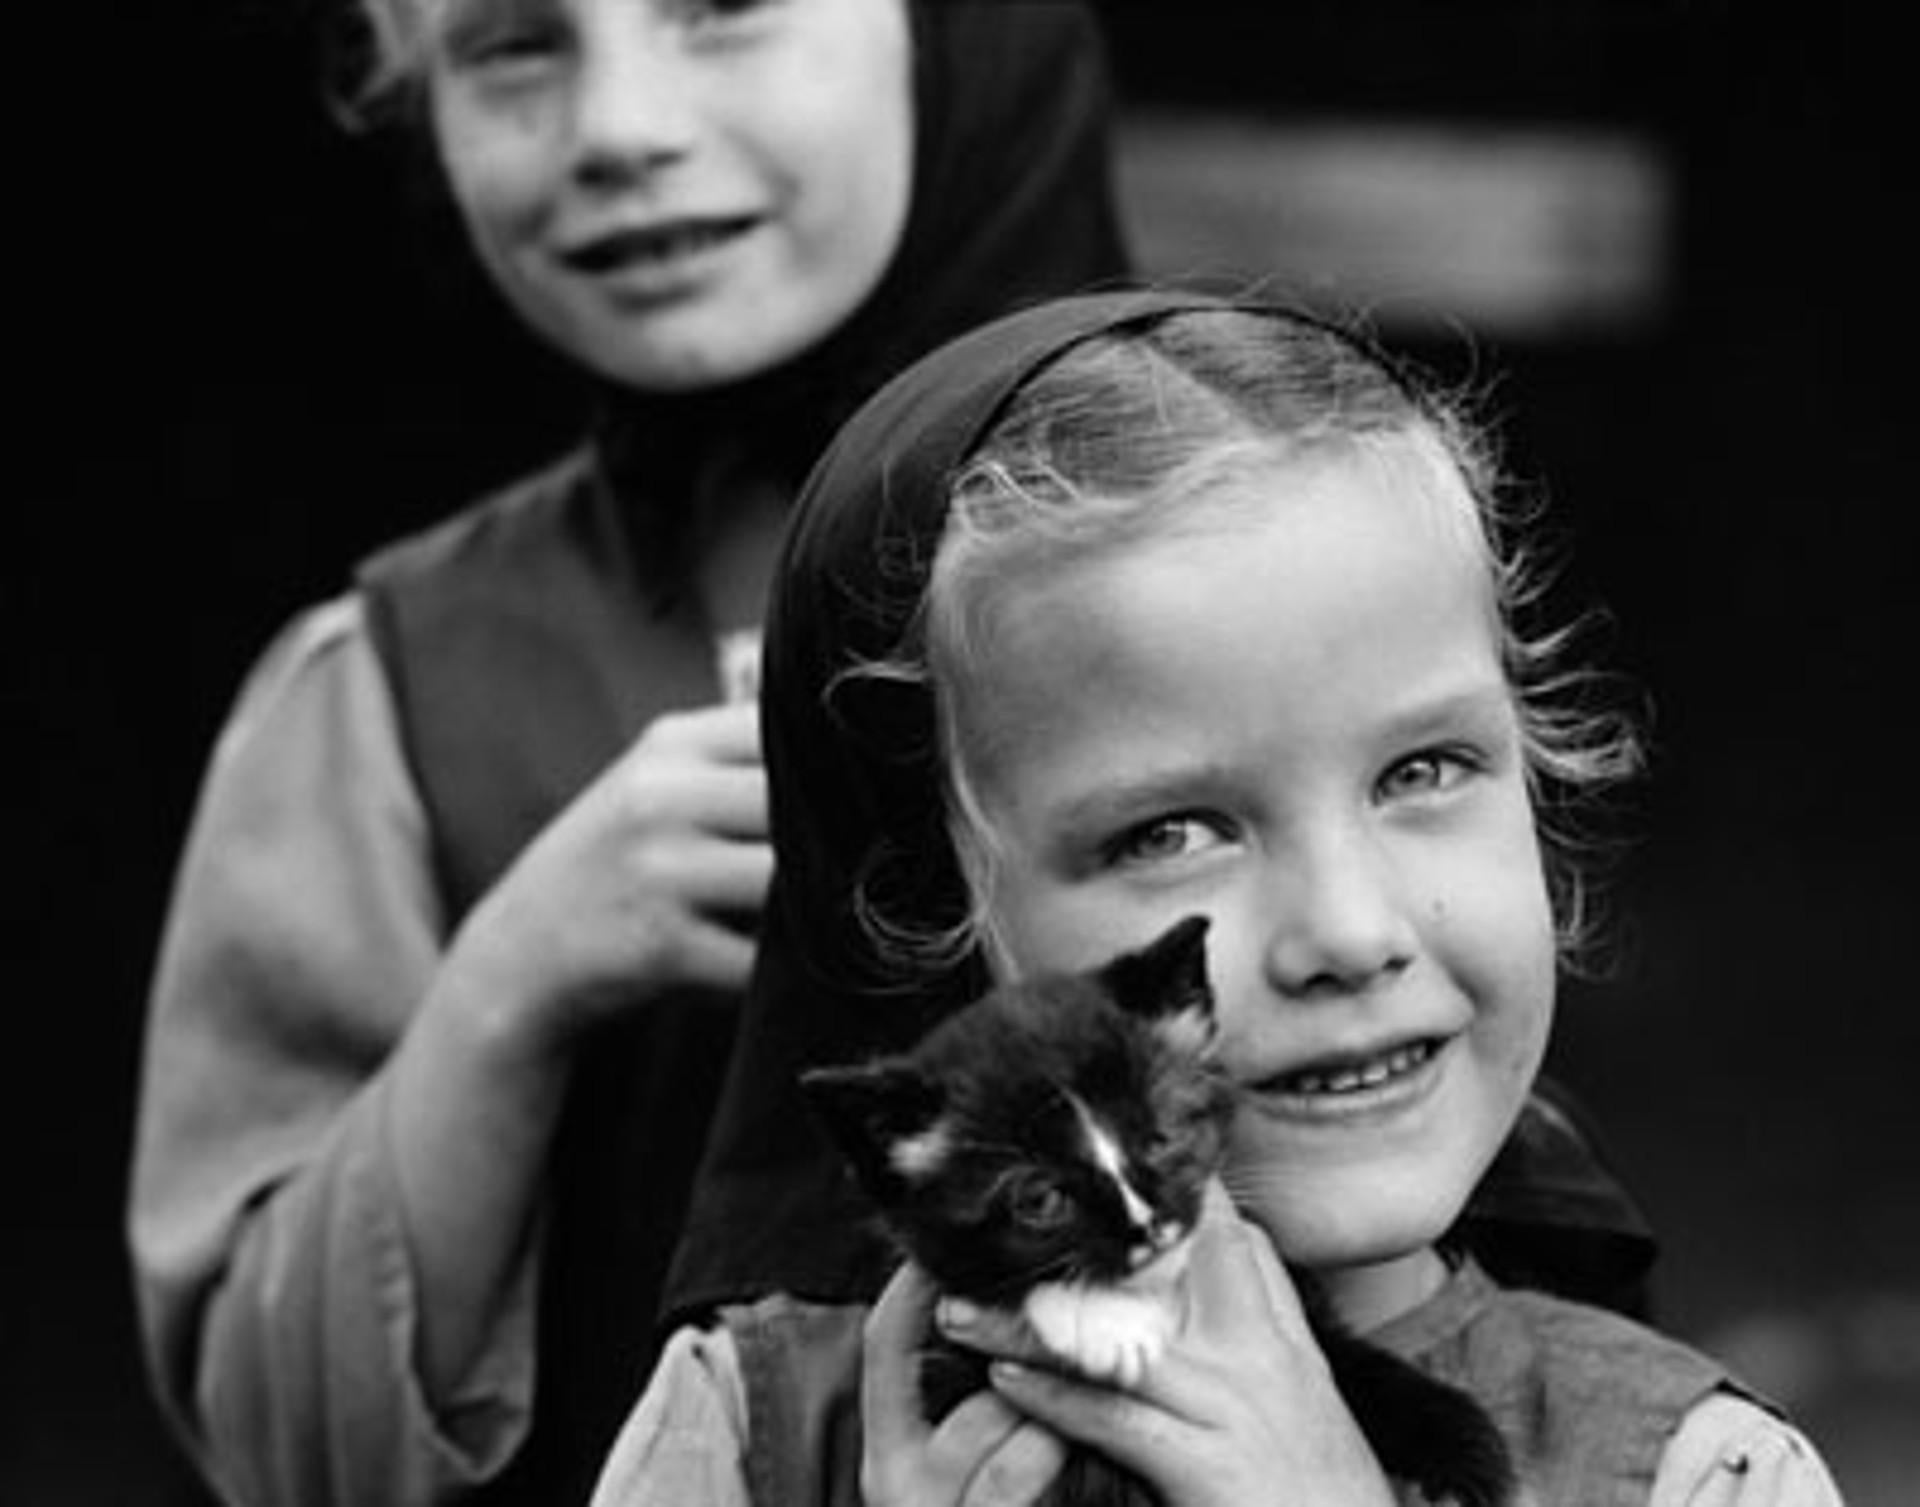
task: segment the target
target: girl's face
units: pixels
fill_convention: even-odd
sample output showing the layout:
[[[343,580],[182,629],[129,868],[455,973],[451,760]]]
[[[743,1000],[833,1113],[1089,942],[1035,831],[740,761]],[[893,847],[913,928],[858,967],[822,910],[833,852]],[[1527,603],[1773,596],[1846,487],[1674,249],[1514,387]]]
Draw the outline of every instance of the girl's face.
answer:
[[[966,707],[991,707],[991,741],[974,744],[968,767],[995,845],[990,920],[1013,971],[1084,965],[1150,939],[1182,915],[1206,913],[1224,1062],[1242,1089],[1228,1176],[1236,1200],[1292,1261],[1355,1279],[1421,1252],[1451,1223],[1510,1128],[1540,1063],[1550,1023],[1555,963],[1552,927],[1513,705],[1496,650],[1483,565],[1433,501],[1385,467],[1349,459],[1277,471],[1204,532],[1149,540],[1002,592],[992,641],[967,688]]]
[[[841,323],[876,286],[900,237],[908,211],[912,156],[910,40],[904,0],[445,0],[429,77],[435,135],[459,206],[482,261],[519,314],[544,337],[600,374],[643,390],[688,390],[749,376],[803,351]]]

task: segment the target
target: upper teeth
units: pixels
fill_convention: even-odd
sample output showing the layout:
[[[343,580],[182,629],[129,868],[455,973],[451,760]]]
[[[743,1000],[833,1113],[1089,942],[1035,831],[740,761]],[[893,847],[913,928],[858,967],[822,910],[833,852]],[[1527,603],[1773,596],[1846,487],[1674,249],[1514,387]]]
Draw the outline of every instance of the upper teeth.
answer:
[[[1290,1091],[1305,1094],[1351,1092],[1376,1086],[1391,1077],[1409,1070],[1425,1059],[1429,1049],[1425,1042],[1410,1044],[1366,1062],[1323,1070],[1306,1070],[1289,1075],[1284,1082]]]
[[[642,254],[653,257],[664,258],[699,249],[727,238],[732,232],[732,227],[725,224],[699,224],[655,232],[641,248]]]

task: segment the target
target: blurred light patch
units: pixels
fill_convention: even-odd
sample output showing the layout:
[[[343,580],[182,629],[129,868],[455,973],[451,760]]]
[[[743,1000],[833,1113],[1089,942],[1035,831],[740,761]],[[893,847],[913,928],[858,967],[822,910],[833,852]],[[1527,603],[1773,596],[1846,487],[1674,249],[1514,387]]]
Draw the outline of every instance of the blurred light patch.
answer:
[[[1852,1294],[1805,1309],[1782,1309],[1744,1315],[1708,1337],[1706,1348],[1765,1394],[1794,1409],[1807,1409],[1872,1388],[1894,1389],[1920,1400],[1920,1292],[1883,1291]]]
[[[1145,270],[1164,279],[1261,283],[1269,292],[1361,315],[1379,327],[1467,326],[1496,336],[1532,339],[1633,336],[1659,321],[1668,295],[1672,188],[1670,164],[1655,143],[1628,133],[1595,129],[1273,122],[1256,118],[1135,111],[1121,122],[1117,180],[1130,232]]]

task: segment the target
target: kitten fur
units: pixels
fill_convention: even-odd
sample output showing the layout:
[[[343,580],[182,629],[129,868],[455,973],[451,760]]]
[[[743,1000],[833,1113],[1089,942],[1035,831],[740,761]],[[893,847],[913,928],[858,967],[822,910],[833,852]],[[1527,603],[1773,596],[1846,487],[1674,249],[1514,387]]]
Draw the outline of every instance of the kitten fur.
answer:
[[[1222,1169],[1233,1088],[1213,1059],[1214,1015],[1205,962],[1205,917],[1188,917],[1148,946],[1085,972],[1050,974],[999,987],[944,1021],[906,1054],[854,1066],[817,1069],[802,1075],[802,1087],[897,1244],[948,1294],[1021,1314],[1045,1344],[1076,1370],[1125,1384],[1137,1377],[1177,1327],[1179,1276],[1208,1183]],[[1340,1328],[1307,1274],[1290,1269],[1338,1386],[1387,1473],[1418,1485],[1430,1500],[1498,1507],[1513,1495],[1513,1469],[1498,1430],[1470,1397]],[[1051,1507],[1147,1507],[1158,1500],[1144,1482],[1090,1450],[1076,1450],[1045,1500]],[[935,1420],[985,1383],[984,1363],[935,1335],[922,1370],[923,1399]]]

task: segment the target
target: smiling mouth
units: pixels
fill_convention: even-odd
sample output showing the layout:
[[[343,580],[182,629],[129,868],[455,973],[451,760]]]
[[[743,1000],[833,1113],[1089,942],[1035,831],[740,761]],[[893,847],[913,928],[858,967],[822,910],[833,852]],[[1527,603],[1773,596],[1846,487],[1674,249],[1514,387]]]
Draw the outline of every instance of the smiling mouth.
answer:
[[[1375,1055],[1328,1063],[1277,1075],[1253,1085],[1255,1091],[1297,1099],[1330,1100],[1363,1095],[1409,1078],[1434,1059],[1443,1044],[1440,1038],[1423,1038]]]
[[[759,222],[754,216],[681,221],[654,227],[632,229],[609,234],[566,251],[564,260],[582,272],[601,273],[668,265],[716,248],[745,234]]]

